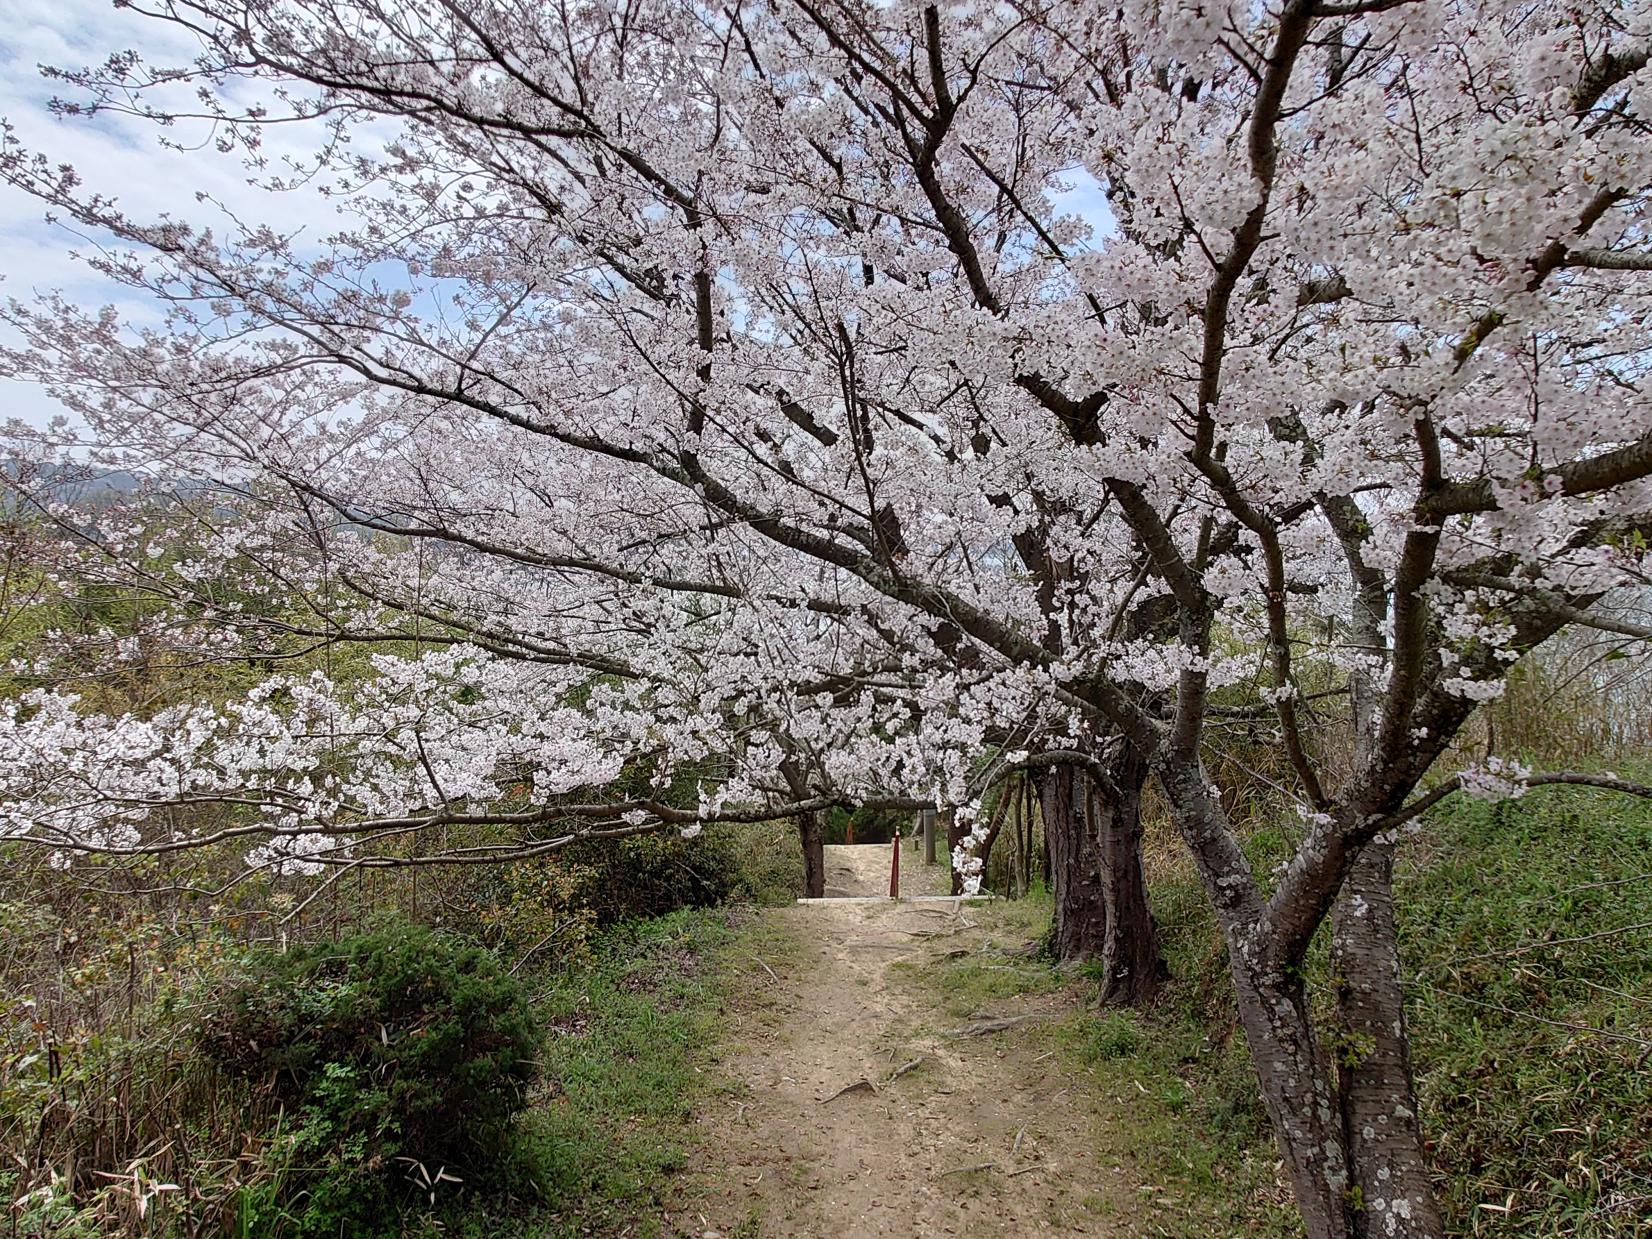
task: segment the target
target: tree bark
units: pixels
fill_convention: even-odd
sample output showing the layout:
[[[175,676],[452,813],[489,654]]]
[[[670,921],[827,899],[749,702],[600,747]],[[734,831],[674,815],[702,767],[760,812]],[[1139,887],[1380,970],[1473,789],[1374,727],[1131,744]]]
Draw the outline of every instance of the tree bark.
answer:
[[[1041,802],[1050,855],[1054,912],[1051,949],[1059,961],[1097,959],[1103,964],[1102,1000],[1113,1005],[1141,1005],[1156,996],[1168,975],[1146,888],[1141,853],[1141,794],[1148,768],[1133,748],[1126,745],[1110,764],[1113,787],[1104,789],[1074,766],[1053,767],[1040,780]]]
[[[1087,820],[1085,779],[1074,765],[1058,765],[1043,772],[1038,784],[1049,857],[1053,898],[1052,953],[1061,962],[1100,958],[1106,942],[1107,905],[1102,881],[1100,856]]]
[[[1268,953],[1251,933],[1227,924],[1231,974],[1236,988],[1240,1020],[1255,1068],[1263,1101],[1271,1120],[1308,1239],[1353,1239],[1347,1157],[1324,1057],[1317,1045],[1301,980],[1264,962]]]
[[[1358,1239],[1444,1239],[1444,1225],[1433,1192],[1419,1121],[1402,992],[1392,889],[1393,843],[1379,838],[1362,851],[1333,910],[1331,955],[1339,1036],[1338,1101],[1356,1196],[1354,1232]]]
[[[1405,1016],[1392,889],[1394,842],[1380,837],[1368,843],[1355,860],[1331,913],[1331,957],[1339,1037],[1338,1101],[1355,1198],[1353,1229],[1357,1239],[1442,1239],[1445,1225],[1434,1197],[1420,1126]],[[1355,646],[1384,649],[1385,593],[1380,579],[1366,571],[1356,543],[1345,543],[1360,586],[1350,629]],[[1372,763],[1377,745],[1376,723],[1382,686],[1363,669],[1351,676],[1355,768]]]
[[[1332,1070],[1315,1037],[1299,962],[1283,957],[1271,927],[1268,904],[1218,802],[1210,793],[1209,775],[1197,759],[1172,761],[1161,756],[1154,766],[1223,932],[1239,1015],[1261,1092],[1309,1239],[1353,1239],[1346,1144],[1332,1087]]]
[[[1147,892],[1142,859],[1141,795],[1148,768],[1133,746],[1125,745],[1110,766],[1117,797],[1090,794],[1097,827],[1095,834],[1107,915],[1101,957],[1103,972],[1101,999],[1103,1005],[1142,1006],[1154,999],[1169,976]]]
[[[804,896],[808,898],[823,898],[825,893],[824,832],[823,815],[817,811],[798,814],[796,820],[804,863]],[[802,771],[791,759],[781,761],[780,770],[793,796],[800,800],[807,797],[809,788]]]
[[[798,815],[797,822],[804,861],[804,895],[809,898],[822,898],[825,894],[824,832],[820,814],[816,812],[807,812]]]

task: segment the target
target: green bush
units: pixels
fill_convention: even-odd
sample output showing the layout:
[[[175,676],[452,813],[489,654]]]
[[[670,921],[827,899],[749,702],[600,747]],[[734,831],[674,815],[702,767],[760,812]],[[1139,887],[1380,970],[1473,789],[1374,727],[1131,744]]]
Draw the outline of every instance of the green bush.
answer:
[[[273,1096],[287,1112],[283,1194],[302,1205],[282,1217],[302,1233],[371,1233],[367,1221],[402,1193],[434,1194],[453,1181],[475,1182],[507,1152],[514,1122],[536,1073],[540,1031],[522,986],[482,947],[414,927],[401,927],[249,957],[244,975],[202,1023],[202,1044],[213,1061]]]
[[[775,846],[767,835],[779,834],[787,863],[800,870],[794,834],[788,824],[764,835],[718,827],[687,841],[674,832],[643,835],[620,841],[594,840],[573,844],[555,858],[573,880],[569,904],[592,911],[599,925],[665,915],[685,908],[712,906],[737,899],[772,900],[773,866],[763,863]]]

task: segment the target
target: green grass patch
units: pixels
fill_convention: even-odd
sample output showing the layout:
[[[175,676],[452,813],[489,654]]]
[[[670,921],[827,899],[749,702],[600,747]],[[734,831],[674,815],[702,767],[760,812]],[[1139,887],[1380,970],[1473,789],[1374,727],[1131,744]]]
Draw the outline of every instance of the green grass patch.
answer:
[[[757,918],[728,909],[688,910],[618,927],[596,941],[590,965],[549,979],[538,1006],[550,1030],[544,1057],[545,1088],[523,1121],[518,1160],[519,1198],[499,1200],[483,1211],[457,1210],[441,1219],[446,1234],[478,1239],[544,1239],[621,1233],[642,1237],[657,1234],[673,1176],[686,1166],[694,1107],[718,1086],[713,1056],[720,1014],[761,969],[754,956],[781,965],[792,945]]]
[[[1180,976],[1163,1002],[1148,1012],[1097,1010],[1095,969],[1062,969],[1024,949],[1043,942],[1052,907],[1047,894],[986,906],[969,914],[988,931],[997,950],[907,967],[958,1016],[1015,996],[1068,992],[1072,1006],[1059,1017],[1018,1028],[1016,1052],[1029,1062],[1053,1050],[1055,1068],[1096,1116],[1102,1158],[1126,1168],[1131,1191],[1140,1190],[1140,1201],[1097,1200],[1091,1212],[1123,1211],[1148,1234],[1192,1238],[1291,1235],[1294,1223],[1287,1196],[1273,1185],[1274,1155],[1244,1049],[1234,1036],[1210,1035],[1211,1004],[1201,982],[1213,961],[1196,889],[1161,891],[1161,915],[1175,915],[1180,928],[1167,936]]]
[[[1622,1239],[1652,1235],[1652,926],[1652,805],[1603,791],[1546,789],[1492,805],[1459,798],[1433,815],[1397,879],[1402,948],[1421,1107],[1449,1223],[1458,1234]]]
[[[893,970],[908,972],[941,997],[946,1011],[951,1016],[966,1017],[1015,996],[1053,992],[1064,984],[1064,978],[1046,963],[1038,959],[1013,955],[986,955],[954,960],[941,959],[922,963],[902,961],[893,966]]]

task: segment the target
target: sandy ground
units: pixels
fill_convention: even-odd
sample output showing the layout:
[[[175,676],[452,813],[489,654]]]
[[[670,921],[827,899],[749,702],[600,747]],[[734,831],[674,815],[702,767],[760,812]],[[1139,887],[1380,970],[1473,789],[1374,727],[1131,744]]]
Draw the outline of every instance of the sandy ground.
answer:
[[[726,1239],[757,1236],[1128,1235],[1132,1196],[1116,1166],[1102,1164],[1098,1125],[1109,1120],[1081,1105],[1046,1054],[1025,1046],[1025,1024],[982,1035],[958,1036],[957,1029],[994,1017],[1043,1016],[1056,998],[1009,998],[964,1018],[948,1012],[929,987],[895,964],[978,950],[987,936],[966,906],[944,902],[913,904],[823,903],[765,912],[798,933],[802,954],[765,982],[771,990],[763,1017],[732,1016],[725,1068],[734,1085],[701,1115],[706,1163],[718,1169],[713,1188],[672,1221],[679,1234]],[[829,894],[857,895],[887,893],[889,846],[828,847]],[[902,855],[903,894],[946,891],[945,866],[927,868],[909,847]]]

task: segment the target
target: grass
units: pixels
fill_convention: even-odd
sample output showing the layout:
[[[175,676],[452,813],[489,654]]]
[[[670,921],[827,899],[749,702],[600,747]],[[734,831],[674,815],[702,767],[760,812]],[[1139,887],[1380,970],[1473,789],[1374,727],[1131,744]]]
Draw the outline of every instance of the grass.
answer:
[[[544,1056],[546,1087],[524,1121],[519,1158],[523,1199],[490,1202],[485,1210],[455,1208],[440,1219],[441,1233],[476,1239],[543,1239],[624,1233],[640,1238],[670,1232],[663,1219],[674,1175],[686,1166],[694,1108],[718,1085],[713,1056],[719,1016],[761,968],[757,958],[780,963],[788,943],[771,935],[764,922],[736,909],[689,910],[617,927],[597,942],[590,965],[551,979],[539,1006],[551,1030]]]
[[[1652,925],[1652,805],[1601,792],[1557,788],[1490,805],[1461,799],[1433,817],[1398,879],[1402,942],[1422,1113],[1440,1173],[1438,1187],[1455,1233],[1476,1236],[1568,1236],[1577,1239],[1646,1239],[1652,1232]]]
[[[1648,1239],[1652,1234],[1652,929],[1652,805],[1585,790],[1556,788],[1492,806],[1459,798],[1434,811],[1421,834],[1402,848],[1396,893],[1420,1103],[1449,1234],[1477,1239]],[[1089,1091],[1096,1111],[1128,1116],[1105,1126],[1109,1154],[1150,1190],[1147,1233],[1182,1237],[1300,1235],[1287,1191],[1275,1183],[1276,1155],[1233,1008],[1222,945],[1196,881],[1183,862],[1160,863],[1152,892],[1174,978],[1160,1002],[1145,1012],[1095,1010],[1093,988],[1039,959],[1014,956],[941,961],[915,971],[959,1015],[1014,994],[1041,994],[1067,987],[1073,1002],[1062,1017],[1030,1027],[1018,1051],[1030,1058],[1053,1048],[1073,1086]],[[1050,913],[1047,897],[972,912],[1007,944],[1036,941]],[[1264,834],[1253,845],[1265,853],[1277,842]]]

